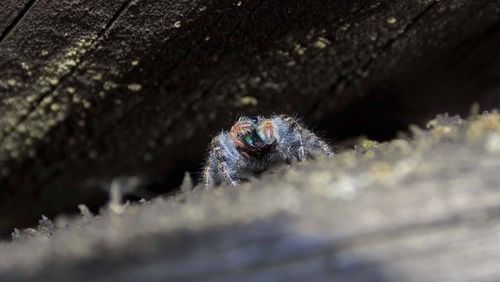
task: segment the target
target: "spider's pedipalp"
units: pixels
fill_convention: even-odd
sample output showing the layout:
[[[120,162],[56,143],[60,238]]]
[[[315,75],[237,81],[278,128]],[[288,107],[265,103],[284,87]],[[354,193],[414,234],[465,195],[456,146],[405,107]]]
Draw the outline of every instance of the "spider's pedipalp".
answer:
[[[263,119],[259,124],[257,127],[257,132],[259,136],[264,143],[268,145],[273,144],[278,138],[278,131],[275,125],[271,119]]]
[[[245,146],[243,142],[241,141],[241,137],[249,133],[255,128],[255,124],[250,118],[246,117],[240,117],[236,123],[231,127],[230,134],[233,143],[238,147],[243,147]]]

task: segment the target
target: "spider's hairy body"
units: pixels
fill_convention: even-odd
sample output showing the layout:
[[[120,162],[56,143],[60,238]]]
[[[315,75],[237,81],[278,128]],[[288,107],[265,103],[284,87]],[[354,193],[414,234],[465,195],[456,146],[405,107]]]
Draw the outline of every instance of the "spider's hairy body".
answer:
[[[318,155],[333,156],[333,151],[329,145],[303,126],[294,118],[284,115],[274,115],[269,118],[259,117],[242,117],[234,124],[229,132],[223,131],[212,140],[208,157],[203,170],[203,184],[206,189],[223,184],[234,186],[266,170],[271,166],[282,163],[298,162],[313,158]]]

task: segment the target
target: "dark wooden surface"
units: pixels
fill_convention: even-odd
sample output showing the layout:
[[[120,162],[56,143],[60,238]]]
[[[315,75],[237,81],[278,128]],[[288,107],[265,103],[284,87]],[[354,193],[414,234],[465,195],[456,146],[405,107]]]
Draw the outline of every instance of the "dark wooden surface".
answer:
[[[23,3],[16,1],[2,3],[0,54],[0,189],[0,233],[9,234],[13,227],[31,224],[42,214],[54,215],[63,210],[74,210],[78,203],[96,205],[104,201],[104,192],[84,184],[90,179],[106,179],[125,174],[144,174],[167,178],[166,189],[177,185],[185,169],[195,171],[200,167],[208,139],[233,121],[239,113],[297,113],[334,140],[358,134],[382,132],[389,135],[411,123],[419,123],[439,111],[466,112],[473,101],[483,101],[488,107],[498,105],[498,83],[500,76],[500,2],[496,0],[400,1],[255,0],[241,1],[214,0],[184,1],[52,1],[36,0]]]
[[[0,3],[0,41],[2,41],[10,32],[12,28],[16,26],[18,22],[24,15],[28,11],[31,5],[27,4],[31,1],[25,0],[21,1],[11,0],[7,0]]]

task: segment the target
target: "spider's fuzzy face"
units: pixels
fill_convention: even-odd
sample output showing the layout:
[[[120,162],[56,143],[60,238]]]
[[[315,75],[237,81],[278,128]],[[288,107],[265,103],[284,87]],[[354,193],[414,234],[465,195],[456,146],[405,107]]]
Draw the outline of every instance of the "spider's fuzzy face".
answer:
[[[238,121],[233,125],[230,131],[231,140],[232,140],[236,147],[240,150],[251,153],[257,153],[265,149],[274,142],[270,142],[271,138],[268,137],[269,133],[266,133],[266,127],[262,125],[269,123],[270,120],[265,118],[261,116],[257,116],[249,117],[243,116],[245,117],[240,117]]]

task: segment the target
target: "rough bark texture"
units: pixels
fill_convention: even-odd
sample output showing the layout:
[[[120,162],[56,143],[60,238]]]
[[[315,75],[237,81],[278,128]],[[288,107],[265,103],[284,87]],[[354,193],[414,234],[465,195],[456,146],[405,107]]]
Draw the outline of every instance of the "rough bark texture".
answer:
[[[414,139],[399,139],[386,143],[363,140],[356,150],[343,152],[334,158],[300,164],[284,168],[238,188],[224,187],[211,191],[193,191],[187,177],[182,192],[173,197],[131,206],[121,206],[116,193],[106,210],[95,218],[82,207],[83,217],[71,219],[58,218],[53,224],[45,218],[37,228],[14,233],[15,242],[0,244],[0,278],[4,281],[498,281],[500,275],[498,264],[500,257],[500,175],[500,114],[476,116],[469,121],[443,116],[429,123],[429,130],[413,129]]]
[[[303,116],[334,140],[361,133],[392,134],[410,122],[418,123],[438,111],[465,112],[473,101],[485,101],[489,107],[497,105],[500,73],[500,2],[496,0],[398,1],[336,0],[253,0],[141,1],[137,0],[105,1],[98,0],[76,1],[27,0],[1,3],[0,75],[0,233],[7,234],[16,226],[30,224],[41,214],[54,215],[63,210],[74,209],[78,203],[101,204],[105,196],[99,188],[87,184],[89,179],[106,179],[125,174],[164,176],[174,187],[181,171],[199,168],[208,139],[240,113],[268,113],[272,111]]]

